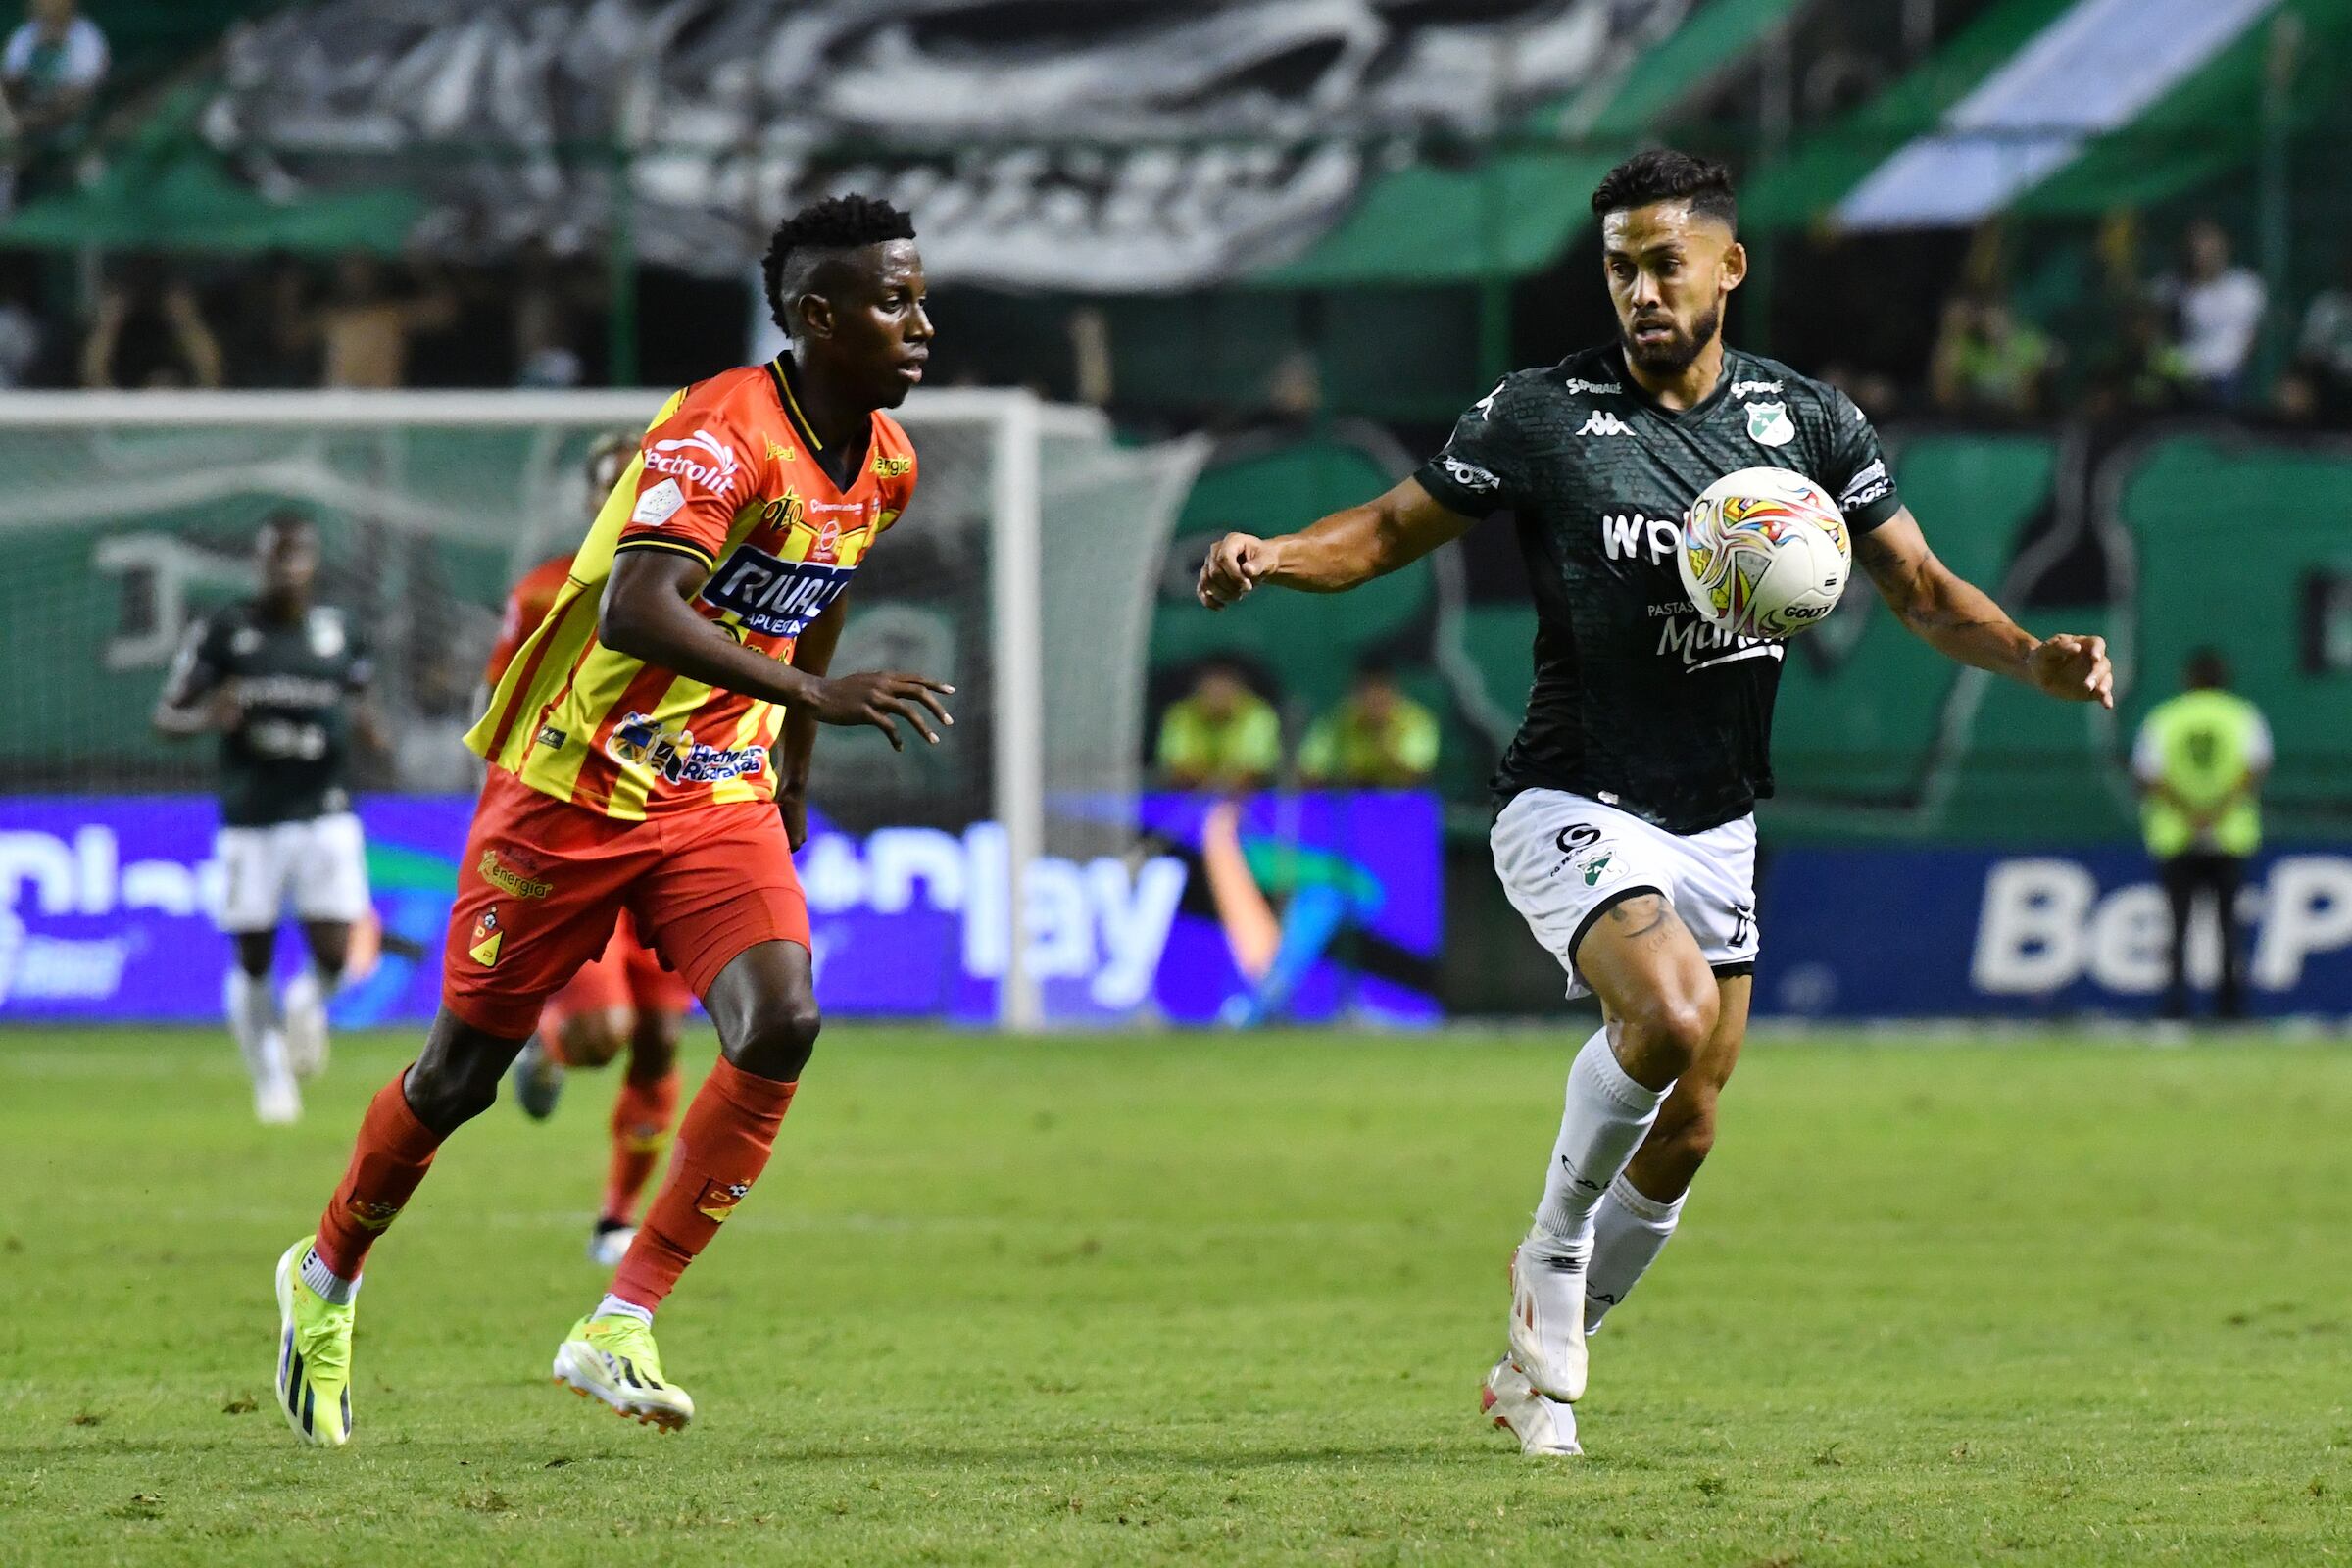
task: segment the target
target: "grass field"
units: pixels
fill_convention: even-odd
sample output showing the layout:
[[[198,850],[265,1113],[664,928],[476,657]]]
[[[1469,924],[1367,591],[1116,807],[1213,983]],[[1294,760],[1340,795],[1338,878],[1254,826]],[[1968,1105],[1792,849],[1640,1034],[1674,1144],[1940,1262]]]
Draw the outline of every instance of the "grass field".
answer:
[[[271,1259],[317,1213],[366,1098],[403,1056],[398,1038],[349,1039],[298,1130],[252,1126],[230,1047],[210,1035],[14,1034],[0,1044],[0,1561],[255,1563],[1523,1562],[1634,1564],[2317,1563],[2352,1552],[2352,1053],[2265,1043],[2157,1052],[2071,1043],[1755,1046],[1735,1089],[1723,1143],[1662,1265],[1596,1342],[1584,1462],[1528,1461],[1475,1418],[1478,1378],[1500,1343],[1504,1257],[1541,1181],[1569,1040],[1297,1037],[1022,1042],[840,1028],[829,1034],[767,1178],[663,1313],[663,1352],[702,1411],[689,1435],[661,1439],[549,1385],[553,1345],[603,1283],[581,1256],[611,1084],[583,1076],[554,1123],[532,1127],[503,1103],[453,1145],[373,1262],[359,1321],[356,1442],[340,1453],[298,1450],[270,1402]]]

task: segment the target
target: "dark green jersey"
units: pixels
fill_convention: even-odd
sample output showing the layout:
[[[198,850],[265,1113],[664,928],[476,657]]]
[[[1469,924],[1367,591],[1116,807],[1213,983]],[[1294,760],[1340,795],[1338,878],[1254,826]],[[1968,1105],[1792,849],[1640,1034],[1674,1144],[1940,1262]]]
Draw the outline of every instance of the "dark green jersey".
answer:
[[[1784,646],[1721,633],[1700,617],[1684,592],[1675,560],[1681,522],[1697,494],[1720,476],[1765,465],[1802,472],[1837,498],[1856,535],[1881,525],[1901,506],[1874,430],[1846,396],[1770,360],[1727,349],[1721,380],[1706,401],[1680,413],[1662,408],[1626,374],[1616,345],[1578,353],[1554,368],[1515,372],[1461,416],[1447,445],[1416,476],[1440,503],[1468,516],[1513,512],[1539,615],[1527,716],[1493,780],[1498,806],[1525,788],[1551,788],[1588,795],[1679,833],[1693,833],[1739,817],[1773,790],[1767,742]]]
[[[174,706],[189,706],[225,687],[238,699],[241,719],[221,737],[221,803],[223,823],[235,827],[308,819],[348,809],[349,699],[368,685],[371,671],[365,641],[336,609],[316,606],[295,620],[268,620],[251,602],[226,608],[191,626],[168,679],[167,698]]]

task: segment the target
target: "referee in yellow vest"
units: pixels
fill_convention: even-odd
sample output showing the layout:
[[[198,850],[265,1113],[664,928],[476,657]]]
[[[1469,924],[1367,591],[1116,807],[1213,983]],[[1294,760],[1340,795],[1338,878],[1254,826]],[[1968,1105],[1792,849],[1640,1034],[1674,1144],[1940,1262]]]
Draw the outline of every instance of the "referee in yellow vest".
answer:
[[[2133,764],[2142,799],[2143,831],[2149,852],[2158,862],[2171,912],[2170,969],[2163,1015],[2174,1020],[2187,1017],[2186,936],[2196,903],[2207,894],[2215,900],[2223,943],[2216,1013],[2226,1020],[2244,1016],[2238,930],[2234,912],[2246,861],[2260,846],[2259,791],[2273,760],[2273,736],[2255,705],[2228,690],[2230,670],[2219,651],[2199,648],[2186,660],[2183,693],[2154,708],[2143,721],[2134,746]]]

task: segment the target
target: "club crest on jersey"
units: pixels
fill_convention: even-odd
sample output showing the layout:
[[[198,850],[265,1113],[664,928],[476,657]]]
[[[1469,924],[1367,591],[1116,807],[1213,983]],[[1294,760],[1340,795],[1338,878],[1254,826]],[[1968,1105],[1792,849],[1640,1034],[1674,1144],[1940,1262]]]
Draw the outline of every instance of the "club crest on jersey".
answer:
[[[671,784],[714,782],[760,774],[766,767],[767,749],[761,745],[730,750],[696,743],[688,730],[664,728],[644,712],[632,710],[614,728],[606,742],[606,755],[624,766],[643,767]]]
[[[1792,440],[1796,432],[1783,402],[1757,402],[1746,406],[1748,436],[1758,444],[1768,447],[1781,447]]]
[[[737,615],[745,629],[766,635],[797,637],[842,594],[856,568],[832,564],[830,560],[788,562],[747,544],[738,546],[699,591],[702,600]],[[828,517],[808,555],[837,557],[841,538],[839,521]]]

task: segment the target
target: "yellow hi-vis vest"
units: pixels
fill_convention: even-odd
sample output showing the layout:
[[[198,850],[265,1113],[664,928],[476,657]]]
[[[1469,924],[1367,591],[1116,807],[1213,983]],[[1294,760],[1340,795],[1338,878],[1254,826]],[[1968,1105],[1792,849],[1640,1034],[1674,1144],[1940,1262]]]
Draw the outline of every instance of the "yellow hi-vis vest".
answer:
[[[2152,710],[2144,720],[2134,752],[2135,769],[2143,780],[2161,782],[2189,807],[2202,811],[2219,802],[2251,768],[2267,767],[2272,753],[2268,728],[2258,710],[2244,699],[2221,690],[2196,690],[2175,697]],[[2261,839],[2259,808],[2251,791],[2229,808],[2200,839],[2186,814],[2153,793],[2143,800],[2142,824],[2148,850],[2157,858],[2171,858],[2195,848],[2239,857],[2253,855]]]

